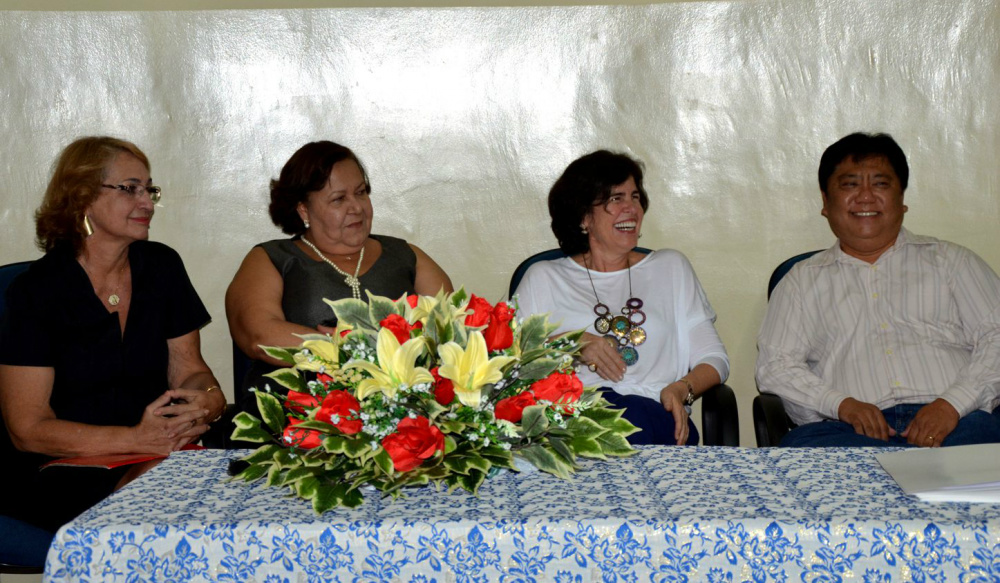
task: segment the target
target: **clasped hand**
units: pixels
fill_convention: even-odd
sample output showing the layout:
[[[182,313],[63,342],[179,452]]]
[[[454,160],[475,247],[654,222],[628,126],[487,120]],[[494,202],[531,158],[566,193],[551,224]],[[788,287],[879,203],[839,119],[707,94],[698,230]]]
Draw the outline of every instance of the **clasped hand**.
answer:
[[[943,441],[957,426],[960,416],[951,404],[939,398],[921,408],[907,427],[900,435],[906,438],[907,443],[920,447],[939,447]],[[893,428],[889,427],[883,414],[875,405],[848,398],[841,403],[838,410],[839,419],[853,426],[857,434],[885,441],[897,434]]]
[[[627,368],[621,356],[615,347],[603,337],[584,332],[581,338],[582,347],[580,354],[580,361],[589,367],[603,379],[615,382],[623,381]]]
[[[209,429],[212,395],[206,391],[190,389],[171,389],[149,404],[145,409],[141,421],[133,428],[138,451],[167,454],[195,441]]]

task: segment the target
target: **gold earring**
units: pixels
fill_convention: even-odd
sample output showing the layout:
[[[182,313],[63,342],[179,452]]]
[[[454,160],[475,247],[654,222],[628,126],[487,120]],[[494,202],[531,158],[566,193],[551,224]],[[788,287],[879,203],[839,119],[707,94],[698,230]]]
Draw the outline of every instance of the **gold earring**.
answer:
[[[87,215],[84,215],[82,222],[82,226],[86,237],[93,235],[94,231],[92,226]]]

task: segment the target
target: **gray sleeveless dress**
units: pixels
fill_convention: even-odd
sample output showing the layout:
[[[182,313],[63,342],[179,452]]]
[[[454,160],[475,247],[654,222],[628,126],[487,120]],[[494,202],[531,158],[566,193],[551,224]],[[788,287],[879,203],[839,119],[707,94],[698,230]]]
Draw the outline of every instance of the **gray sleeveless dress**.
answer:
[[[314,328],[321,324],[335,327],[336,319],[332,310],[322,299],[334,300],[351,297],[352,291],[341,275],[325,262],[312,259],[295,244],[295,239],[280,239],[258,244],[268,255],[284,282],[282,306],[286,321]],[[369,236],[381,244],[383,252],[369,270],[360,276],[362,299],[367,299],[366,291],[397,300],[402,294],[415,294],[416,255],[406,241],[393,237],[373,234]],[[277,368],[260,361],[253,362],[236,397],[241,410],[258,415],[255,396],[248,389],[252,387],[262,388],[266,382],[274,390],[285,390],[272,380],[262,376]]]

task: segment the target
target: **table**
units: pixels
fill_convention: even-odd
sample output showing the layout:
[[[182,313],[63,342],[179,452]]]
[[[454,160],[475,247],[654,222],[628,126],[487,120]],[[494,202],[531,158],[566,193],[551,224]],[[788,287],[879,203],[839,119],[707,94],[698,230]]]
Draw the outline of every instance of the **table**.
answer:
[[[874,460],[875,449],[799,450],[645,446],[634,458],[586,463],[571,483],[540,473],[507,473],[484,482],[478,497],[426,488],[409,490],[404,500],[380,499],[370,492],[363,507],[316,516],[305,501],[286,498],[279,489],[225,480],[228,461],[246,452],[214,450],[175,453],[158,467],[60,529],[48,555],[45,581],[261,581],[272,583],[303,581],[401,581],[406,582],[553,581],[571,583],[590,581],[756,581],[996,581],[1000,574],[1000,505],[923,502],[905,495]]]

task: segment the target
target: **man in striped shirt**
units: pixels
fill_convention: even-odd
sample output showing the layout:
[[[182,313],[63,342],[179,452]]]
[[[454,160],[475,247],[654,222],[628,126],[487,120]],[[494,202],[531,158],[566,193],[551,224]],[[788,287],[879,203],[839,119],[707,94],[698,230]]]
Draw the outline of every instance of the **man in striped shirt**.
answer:
[[[835,245],[795,265],[774,290],[758,339],[757,381],[760,391],[781,396],[790,417],[798,426],[782,439],[781,446],[862,446],[901,445],[931,447],[1000,441],[1000,417],[989,413],[1000,404],[1000,279],[980,257],[959,245],[911,233],[901,226],[907,207],[902,203],[910,172],[903,152],[890,135],[855,133],[840,140],[824,151],[818,171],[824,214],[838,240]]]

